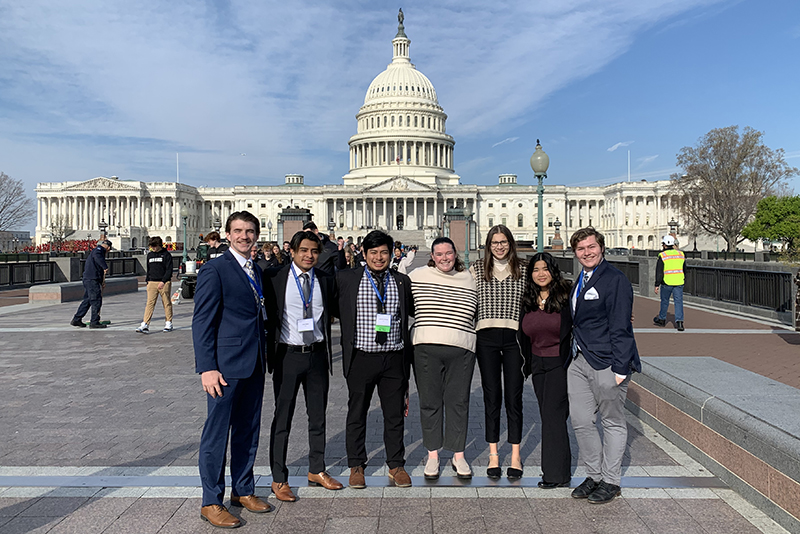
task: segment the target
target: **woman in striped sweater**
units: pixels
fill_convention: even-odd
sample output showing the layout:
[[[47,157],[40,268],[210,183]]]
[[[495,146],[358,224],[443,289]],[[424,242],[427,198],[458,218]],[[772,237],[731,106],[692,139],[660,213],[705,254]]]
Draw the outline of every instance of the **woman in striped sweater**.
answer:
[[[475,317],[477,305],[476,285],[472,275],[465,270],[452,241],[444,236],[433,241],[431,259],[426,266],[410,272],[415,308],[415,322],[413,327],[414,369],[419,397],[423,444],[429,452],[424,474],[427,479],[439,478],[439,449],[444,448],[454,452],[452,464],[459,478],[472,478],[472,471],[464,456],[467,434],[470,392],[475,360]]]

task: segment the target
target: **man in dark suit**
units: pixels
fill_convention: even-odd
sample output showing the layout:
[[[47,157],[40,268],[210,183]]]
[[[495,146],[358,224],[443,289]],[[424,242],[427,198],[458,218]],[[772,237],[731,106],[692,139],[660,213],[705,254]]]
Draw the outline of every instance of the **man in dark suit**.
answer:
[[[337,293],[333,276],[316,268],[322,246],[316,234],[309,230],[295,233],[290,243],[292,262],[284,267],[268,270],[264,276],[264,285],[268,293],[267,300],[268,333],[267,348],[268,369],[273,375],[275,410],[270,437],[270,460],[272,472],[272,490],[280,501],[295,501],[296,497],[288,485],[287,455],[289,436],[299,388],[303,386],[308,415],[309,459],[308,483],[334,490],[341,489],[343,485],[325,472],[326,416],[329,385],[329,375],[332,371],[331,328],[331,317],[335,312]]]
[[[415,315],[409,277],[389,269],[393,239],[385,233],[375,229],[364,238],[363,245],[366,266],[337,272],[344,372],[349,393],[346,429],[346,446],[350,473],[349,486],[358,489],[365,487],[364,468],[368,460],[365,446],[367,417],[373,393],[377,386],[384,419],[384,442],[390,479],[398,487],[411,487],[411,479],[405,470],[404,417],[406,397],[413,346],[410,339],[408,317]]]
[[[335,274],[336,259],[338,258],[338,245],[330,240],[328,236],[320,232],[316,224],[312,221],[308,221],[303,225],[303,230],[308,230],[314,233],[320,239],[322,248],[316,269],[327,272],[329,274]]]
[[[574,498],[586,498],[593,504],[608,503],[620,494],[621,464],[626,445],[627,431],[624,405],[631,373],[642,371],[632,327],[633,290],[630,283],[623,273],[604,260],[604,238],[601,233],[590,227],[578,230],[572,235],[570,243],[582,268],[571,293],[571,308],[573,315],[573,337],[572,358],[567,373],[570,415],[580,451],[580,457],[586,467],[587,479],[571,493]],[[603,430],[603,440],[594,424],[599,416]]]
[[[192,330],[197,372],[201,374],[203,388],[207,395],[208,414],[200,442],[199,467],[203,493],[201,517],[216,527],[235,528],[242,523],[222,505],[224,499],[226,451],[229,433],[231,448],[231,506],[242,506],[251,512],[262,513],[271,511],[271,506],[256,496],[253,469],[259,438],[265,371],[264,353],[265,345],[265,313],[260,270],[250,259],[250,249],[259,237],[259,220],[248,211],[232,213],[226,221],[226,233],[231,246],[221,256],[203,266],[198,274]]]

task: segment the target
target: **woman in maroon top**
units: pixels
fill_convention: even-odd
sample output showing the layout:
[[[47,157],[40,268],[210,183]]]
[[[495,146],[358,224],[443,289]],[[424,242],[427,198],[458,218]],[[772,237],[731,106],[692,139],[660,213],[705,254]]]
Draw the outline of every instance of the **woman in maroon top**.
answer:
[[[522,304],[520,326],[518,334],[526,368],[525,374],[531,374],[542,423],[542,456],[541,463],[543,475],[537,486],[547,489],[569,486],[571,475],[571,454],[567,428],[569,409],[567,390],[567,376],[565,365],[570,356],[572,323],[569,302],[570,284],[562,278],[560,271],[552,256],[546,252],[537,254],[531,259],[526,277],[526,286]]]

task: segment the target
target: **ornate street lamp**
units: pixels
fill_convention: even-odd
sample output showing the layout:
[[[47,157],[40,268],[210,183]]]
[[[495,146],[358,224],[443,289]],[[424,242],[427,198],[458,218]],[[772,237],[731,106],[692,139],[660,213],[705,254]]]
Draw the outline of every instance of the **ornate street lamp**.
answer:
[[[560,229],[562,224],[557,216],[553,224],[555,231],[555,235],[552,244],[554,250],[563,250],[563,241],[560,235]]]
[[[214,227],[215,231],[219,233],[220,229],[221,229],[222,225],[221,221],[219,217],[216,217],[213,224],[213,229]]]
[[[272,241],[271,233],[273,226],[273,224],[271,220],[270,219],[267,223],[268,233],[268,241]]]
[[[101,221],[98,226],[99,229],[101,233],[101,240],[106,238],[106,231],[108,227],[108,224],[103,220],[105,219],[101,219]]]
[[[676,220],[675,220],[673,216],[669,222],[668,221],[669,230],[670,234],[674,234],[677,235],[678,229],[680,225],[679,224]]]
[[[534,153],[530,159],[530,165],[538,181],[538,218],[537,241],[537,252],[543,252],[543,195],[544,189],[543,180],[547,175],[546,173],[549,166],[549,156],[543,150],[538,138]]]
[[[182,260],[185,265],[188,260],[187,243],[187,222],[189,214],[189,211],[185,204],[181,207],[180,214],[183,221],[183,251]]]

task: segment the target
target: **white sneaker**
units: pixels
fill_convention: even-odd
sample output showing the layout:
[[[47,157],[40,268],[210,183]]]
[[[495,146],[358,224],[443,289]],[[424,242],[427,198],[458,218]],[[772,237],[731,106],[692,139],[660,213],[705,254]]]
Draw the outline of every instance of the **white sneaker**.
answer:
[[[148,324],[143,322],[134,332],[148,334],[149,332],[149,326]]]
[[[167,321],[163,330],[163,332],[170,332],[173,330],[173,326],[171,321]]]

